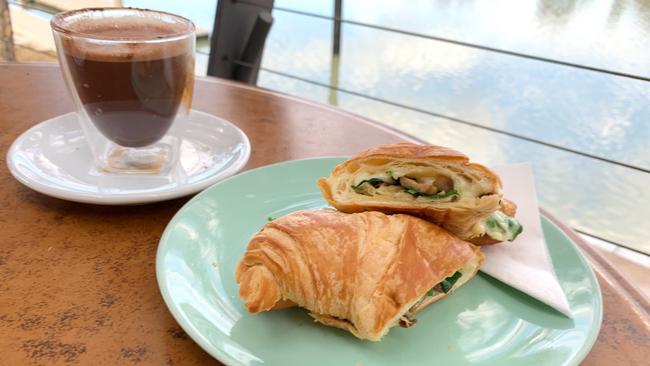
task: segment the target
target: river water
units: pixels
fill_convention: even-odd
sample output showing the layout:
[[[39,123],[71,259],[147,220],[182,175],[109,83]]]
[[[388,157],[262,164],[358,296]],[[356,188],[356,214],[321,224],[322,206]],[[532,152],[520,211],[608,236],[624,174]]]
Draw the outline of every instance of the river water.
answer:
[[[331,104],[389,125],[433,143],[452,147],[487,165],[526,162],[533,163],[540,204],[575,228],[650,254],[650,174],[641,171],[650,169],[650,82],[464,47],[430,39],[349,24],[342,24],[341,50],[339,58],[332,56],[332,21],[277,10],[273,11],[274,23],[266,44],[262,65],[269,70],[260,72],[259,86]],[[431,1],[343,0],[343,18],[421,34],[451,39],[646,77],[650,76],[650,1],[616,0]],[[188,16],[203,28],[211,29],[216,0],[198,2],[192,7],[178,1],[158,1],[156,7]],[[459,123],[430,113],[451,117],[505,131],[638,167],[634,169],[601,161]],[[275,1],[275,6],[332,16],[333,1],[285,1]],[[394,103],[390,104],[272,73],[278,71]],[[151,6],[151,1],[125,1],[126,5]],[[205,58],[201,56],[198,68],[205,68]]]

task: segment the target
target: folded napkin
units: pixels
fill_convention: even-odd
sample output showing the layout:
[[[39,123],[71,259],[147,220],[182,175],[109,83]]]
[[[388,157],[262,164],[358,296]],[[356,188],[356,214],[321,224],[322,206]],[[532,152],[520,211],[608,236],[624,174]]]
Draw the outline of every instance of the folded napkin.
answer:
[[[550,258],[541,226],[539,211],[531,164],[516,164],[492,168],[500,177],[503,183],[504,197],[514,201],[518,207],[516,217],[523,226],[524,230],[513,242],[506,242],[491,246],[485,246],[481,247],[487,258],[481,269],[485,273],[509,285],[554,308],[572,319],[572,314],[566,297],[556,277]]]

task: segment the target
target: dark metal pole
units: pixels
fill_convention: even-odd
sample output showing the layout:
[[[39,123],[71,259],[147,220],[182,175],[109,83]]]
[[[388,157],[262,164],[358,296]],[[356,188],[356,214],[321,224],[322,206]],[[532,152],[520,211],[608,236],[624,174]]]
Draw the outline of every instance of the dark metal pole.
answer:
[[[267,11],[259,13],[256,20],[250,35],[244,47],[240,60],[244,62],[258,66],[260,65],[264,44],[271,27],[273,20],[271,13]],[[258,68],[251,68],[246,66],[238,65],[234,71],[234,79],[253,85],[257,83]]]
[[[328,100],[331,105],[338,105],[338,91],[337,91],[339,80],[340,58],[340,48],[342,8],[342,0],[335,0],[334,5],[333,37],[333,41],[332,56],[330,70],[330,86],[331,86]]]
[[[213,28],[207,73],[209,75],[238,80],[254,84],[257,76],[257,69],[245,71],[241,71],[242,66],[235,64],[233,60],[254,63],[258,67],[266,36],[270,27],[272,20],[270,12],[273,7],[273,0],[248,0],[244,1],[230,0],[219,0],[217,6]],[[264,9],[268,9],[265,13]]]
[[[335,0],[334,5],[334,11],[333,34],[333,55],[339,55],[340,51],[340,44],[341,24],[342,0]]]

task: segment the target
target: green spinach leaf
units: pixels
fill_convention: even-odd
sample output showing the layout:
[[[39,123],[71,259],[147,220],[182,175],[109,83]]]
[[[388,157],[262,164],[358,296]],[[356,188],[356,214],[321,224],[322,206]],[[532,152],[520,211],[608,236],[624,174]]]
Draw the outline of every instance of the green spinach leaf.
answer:
[[[367,183],[368,184],[372,185],[374,188],[378,188],[382,183],[384,183],[383,179],[379,178],[369,178],[371,179],[367,179],[363,180],[357,184],[350,187],[356,191],[358,191],[361,187],[362,185]]]
[[[451,275],[453,276],[448,277],[440,283],[442,291],[446,294],[447,293],[451,290],[453,286],[462,275],[462,273],[458,271]]]

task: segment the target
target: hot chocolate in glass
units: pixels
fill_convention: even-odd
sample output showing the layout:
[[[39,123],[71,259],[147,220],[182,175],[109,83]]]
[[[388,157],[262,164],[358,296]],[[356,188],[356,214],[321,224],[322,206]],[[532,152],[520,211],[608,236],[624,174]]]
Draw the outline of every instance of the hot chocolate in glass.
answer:
[[[104,9],[83,9],[59,14],[51,21],[60,61],[66,81],[77,107],[77,111],[94,154],[99,172],[159,174],[166,172],[175,162],[178,156],[178,140],[168,133],[174,122],[180,123],[190,110],[194,76],[194,53],[195,43],[194,26],[188,19],[162,12],[128,8],[108,8]]]

